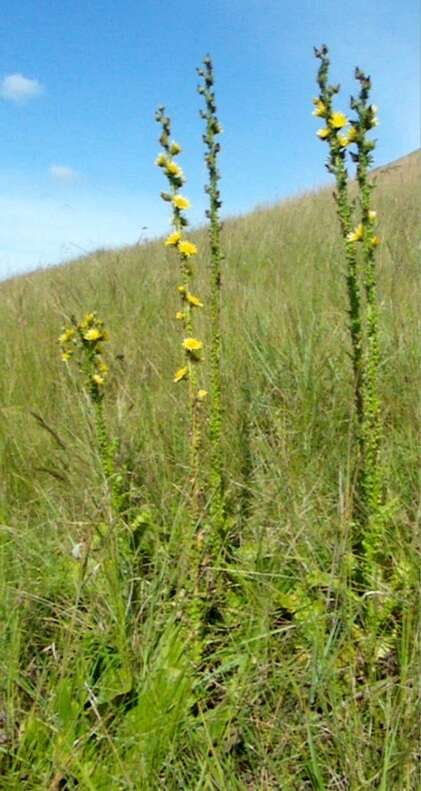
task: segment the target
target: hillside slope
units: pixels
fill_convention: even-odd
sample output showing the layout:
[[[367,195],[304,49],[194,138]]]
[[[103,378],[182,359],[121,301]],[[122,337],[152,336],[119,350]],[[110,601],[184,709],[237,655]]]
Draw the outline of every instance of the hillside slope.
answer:
[[[343,255],[331,187],[226,222],[223,232],[224,260],[223,297],[224,460],[229,518],[237,564],[230,579],[227,620],[216,639],[215,655],[206,680],[212,703],[191,707],[192,690],[200,697],[203,681],[192,676],[180,636],[177,603],[172,594],[187,573],[179,552],[187,522],[183,502],[188,439],[184,384],[171,381],[180,361],[180,332],[176,322],[178,273],[175,256],[158,241],[116,251],[105,252],[0,284],[0,515],[0,621],[6,625],[0,636],[0,772],[7,788],[167,789],[342,789],[416,790],[416,634],[414,544],[420,511],[418,482],[420,330],[421,193],[421,151],[375,172],[380,244],[378,258],[382,366],[380,386],[385,428],[381,454],[390,511],[384,553],[402,583],[396,633],[387,634],[372,647],[375,669],[365,666],[358,647],[363,639],[358,620],[339,620],[340,607],[352,607],[336,584],[346,573],[350,493],[352,489],[352,382]],[[111,375],[105,402],[107,423],[119,446],[118,457],[130,494],[131,509],[123,526],[113,521],[99,470],[91,413],[75,366],[61,363],[57,341],[63,323],[96,310],[109,330],[108,358]],[[193,233],[198,246],[199,293],[204,300],[201,334],[207,342],[208,244],[205,228]],[[106,538],[108,526],[122,557],[117,577]]]

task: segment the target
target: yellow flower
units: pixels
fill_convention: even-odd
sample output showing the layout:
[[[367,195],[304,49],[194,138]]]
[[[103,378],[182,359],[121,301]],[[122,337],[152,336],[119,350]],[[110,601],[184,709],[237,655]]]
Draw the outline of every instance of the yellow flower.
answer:
[[[176,142],[174,141],[171,143],[170,150],[171,155],[175,156],[182,152],[181,146]]]
[[[184,349],[188,352],[194,353],[200,351],[203,347],[203,343],[199,340],[190,336],[189,338],[185,338],[182,344]]]
[[[182,285],[179,285],[177,288],[177,289],[182,296],[186,295],[187,291],[186,286]]]
[[[195,244],[185,240],[179,242],[178,249],[183,256],[188,257],[192,256],[197,254],[197,248]]]
[[[189,292],[188,292],[186,296],[186,299],[189,304],[196,307],[203,307],[203,303],[201,302],[199,298]]]
[[[364,228],[362,224],[359,224],[354,230],[347,234],[347,238],[346,236],[347,241],[352,242],[362,241],[364,234]]]
[[[61,345],[67,343],[73,338],[75,334],[75,330],[72,328],[68,328],[63,331],[63,333],[59,336],[58,340]]]
[[[103,385],[105,380],[104,379],[103,377],[96,373],[97,374],[94,374],[92,378],[95,383],[99,386],[101,386]]]
[[[356,141],[358,136],[356,127],[352,125],[347,134],[348,139],[348,143],[351,143]]]
[[[108,373],[109,369],[106,363],[101,360],[99,363],[98,368],[98,369],[104,377],[107,373]]]
[[[189,200],[183,196],[181,195],[176,195],[172,198],[172,202],[175,207],[179,209],[186,209],[190,208],[191,204]]]
[[[199,401],[203,401],[207,396],[208,393],[207,390],[203,389],[199,389],[198,393],[197,394],[197,398]]]
[[[372,239],[371,240],[371,244],[373,247],[377,247],[380,243],[380,239],[377,235],[373,235]]]
[[[84,339],[91,342],[95,342],[95,341],[103,339],[104,335],[100,330],[94,327],[88,330],[84,334]]]
[[[329,120],[329,124],[332,128],[336,129],[340,129],[346,126],[348,122],[346,115],[340,112],[333,112]]]
[[[171,161],[167,161],[166,166],[166,170],[168,174],[175,176],[180,179],[183,179],[183,172],[180,166],[175,163],[176,162]]]
[[[165,154],[161,153],[156,157],[155,164],[160,167],[163,167],[167,165],[168,160]]]
[[[327,127],[326,127],[318,130],[317,133],[316,133],[319,138],[323,140],[328,138],[330,136],[331,132],[331,130]]]
[[[316,97],[313,101],[315,108],[312,114],[314,116],[318,117],[322,117],[326,116],[327,108],[325,104],[321,99],[317,98]]]
[[[374,210],[370,210],[368,213],[368,217],[370,222],[373,223],[376,221],[377,217],[377,212]]]
[[[349,139],[347,135],[338,135],[338,139],[339,145],[343,148],[345,148],[349,143]]]
[[[95,313],[91,312],[92,313],[87,313],[78,326],[82,329],[83,329],[91,325],[95,320]]]
[[[185,313],[182,311],[177,311],[175,316],[176,320],[183,321],[185,318]]]
[[[70,351],[63,351],[61,355],[61,359],[63,362],[67,362],[71,357],[72,352]]]
[[[165,246],[176,246],[180,240],[181,238],[181,233],[177,231],[175,231],[169,235],[165,241]]]
[[[179,369],[175,372],[174,379],[174,383],[177,383],[188,377],[188,369],[187,367],[183,367]]]

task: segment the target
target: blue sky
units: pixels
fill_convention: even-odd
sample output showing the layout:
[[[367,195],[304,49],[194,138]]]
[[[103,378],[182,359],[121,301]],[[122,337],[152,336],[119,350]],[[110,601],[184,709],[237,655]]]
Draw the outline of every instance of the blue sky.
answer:
[[[420,146],[419,90],[420,12],[418,0],[339,3],[335,0],[138,0],[3,0],[0,24],[0,277],[61,261],[99,247],[129,244],[167,231],[168,208],[158,197],[164,185],[162,175],[153,163],[159,149],[153,111],[164,103],[173,120],[174,136],[185,148],[180,162],[189,180],[184,191],[192,201],[191,221],[201,224],[206,203],[203,187],[206,177],[202,160],[200,107],[195,69],[208,51],[214,59],[219,116],[224,128],[221,168],[224,215],[232,215],[330,181],[323,164],[327,148],[315,138],[317,123],[311,114],[316,68],[312,47],[327,42],[332,58],[332,78],[344,87],[337,108],[347,109],[349,93],[354,90],[353,69],[358,64],[373,77],[373,101],[380,107],[376,164],[384,164]]]

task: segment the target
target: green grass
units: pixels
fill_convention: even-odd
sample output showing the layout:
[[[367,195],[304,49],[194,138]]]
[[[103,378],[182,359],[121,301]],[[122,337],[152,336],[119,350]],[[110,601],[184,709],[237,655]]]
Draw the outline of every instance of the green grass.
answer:
[[[205,672],[192,672],[181,615],[183,582],[189,573],[180,554],[187,517],[188,418],[181,389],[172,383],[180,348],[176,323],[178,271],[174,258],[159,242],[108,252],[1,284],[0,349],[0,565],[0,784],[3,789],[292,789],[415,791],[420,787],[415,763],[418,743],[417,678],[418,657],[416,548],[419,525],[419,368],[420,152],[379,173],[374,202],[379,218],[379,285],[382,364],[379,382],[386,430],[382,450],[388,499],[397,502],[384,539],[390,572],[401,579],[393,614],[394,634],[376,635],[375,649],[359,627],[358,604],[347,595],[348,545],[352,485],[352,381],[343,252],[330,188],[226,222],[222,236],[225,255],[223,290],[223,447],[231,536],[236,554],[227,585],[225,621],[214,623]],[[123,520],[112,515],[95,445],[93,417],[76,372],[60,363],[57,340],[62,324],[96,309],[109,329],[110,384],[104,405],[110,430],[120,440],[119,460],[130,495],[130,507]],[[206,229],[191,236],[198,245],[199,294],[208,292]],[[202,316],[201,337],[208,331]]]

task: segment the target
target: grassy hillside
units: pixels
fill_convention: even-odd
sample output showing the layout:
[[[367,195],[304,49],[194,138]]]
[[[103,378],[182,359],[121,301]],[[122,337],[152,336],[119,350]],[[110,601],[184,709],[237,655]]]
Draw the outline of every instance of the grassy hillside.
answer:
[[[375,205],[379,218],[379,293],[381,324],[381,391],[385,429],[382,449],[388,500],[394,503],[385,542],[389,563],[402,580],[395,632],[375,648],[372,669],[362,659],[356,622],[342,617],[341,578],[346,577],[351,481],[352,384],[343,255],[331,189],[304,195],[226,222],[223,232],[224,253],[223,308],[224,455],[229,517],[236,548],[224,623],[215,626],[206,678],[193,675],[184,644],[176,595],[188,574],[180,550],[186,518],[184,493],[188,429],[181,389],[171,382],[179,361],[179,335],[176,324],[178,274],[172,253],[156,242],[93,256],[1,284],[0,407],[1,619],[0,668],[0,771],[3,788],[167,789],[416,789],[417,730],[416,685],[416,537],[419,524],[419,353],[421,158],[419,151],[376,173]],[[119,461],[130,497],[125,521],[114,525],[93,439],[92,417],[76,371],[60,362],[57,338],[64,322],[95,309],[109,330],[111,382],[106,398],[107,421],[119,444]],[[206,302],[208,254],[206,229],[192,235],[199,248],[200,291]],[[111,547],[107,539],[109,525],[117,536]]]

